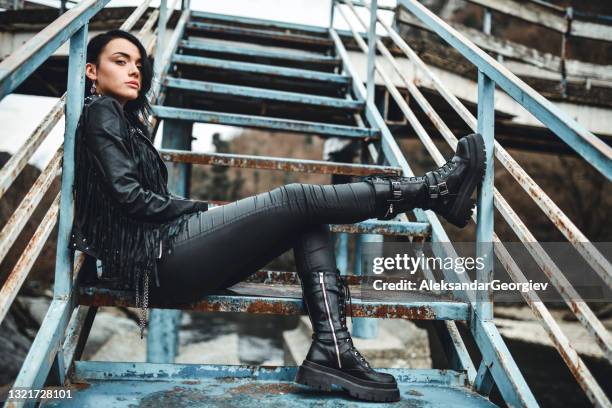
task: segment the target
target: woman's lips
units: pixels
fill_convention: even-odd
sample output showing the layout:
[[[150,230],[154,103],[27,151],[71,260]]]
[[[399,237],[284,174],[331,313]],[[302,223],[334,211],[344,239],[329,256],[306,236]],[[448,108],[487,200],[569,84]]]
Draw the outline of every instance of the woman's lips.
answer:
[[[127,85],[136,89],[138,89],[138,87],[139,87],[137,83],[129,82],[125,84],[127,84]]]

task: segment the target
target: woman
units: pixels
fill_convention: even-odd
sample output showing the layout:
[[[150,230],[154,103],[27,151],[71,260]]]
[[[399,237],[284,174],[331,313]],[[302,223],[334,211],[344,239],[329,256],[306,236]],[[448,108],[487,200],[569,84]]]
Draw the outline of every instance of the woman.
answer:
[[[484,173],[484,144],[480,135],[470,135],[461,139],[455,156],[442,167],[420,177],[368,176],[357,182],[331,185],[292,183],[209,210],[206,202],[181,198],[168,193],[166,166],[151,143],[146,121],[151,110],[146,96],[151,84],[152,71],[144,47],[133,35],[120,30],[113,30],[93,38],[88,44],[86,72],[89,94],[86,98],[77,133],[75,198],[76,214],[70,246],[101,260],[102,278],[118,287],[136,291],[136,305],[141,307],[141,339],[143,332],[149,296],[171,302],[194,302],[208,292],[228,287],[243,280],[292,247],[306,305],[314,332],[312,345],[295,379],[300,383],[328,391],[334,382],[362,400],[395,401],[400,397],[394,376],[375,371],[355,348],[346,325],[345,302],[350,293],[337,267],[328,224],[354,223],[372,218],[389,219],[414,208],[431,209],[456,225],[465,226],[472,212],[473,201],[470,197]]]

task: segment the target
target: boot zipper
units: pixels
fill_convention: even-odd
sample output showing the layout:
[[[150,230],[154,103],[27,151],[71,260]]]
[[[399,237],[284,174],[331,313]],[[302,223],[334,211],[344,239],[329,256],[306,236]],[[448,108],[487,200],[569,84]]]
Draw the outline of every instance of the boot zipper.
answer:
[[[390,203],[389,207],[384,217],[387,217],[388,215],[393,213],[393,203]]]
[[[325,285],[323,277],[323,272],[319,272],[320,283],[322,288],[325,306],[328,320],[334,341],[334,344],[336,352],[339,368],[341,368],[341,363],[339,355],[339,350],[337,341],[332,321],[327,297]]]

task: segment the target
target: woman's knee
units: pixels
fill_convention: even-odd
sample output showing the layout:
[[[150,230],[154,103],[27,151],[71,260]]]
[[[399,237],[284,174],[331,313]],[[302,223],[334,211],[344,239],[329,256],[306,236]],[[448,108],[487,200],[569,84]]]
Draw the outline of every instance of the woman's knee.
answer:
[[[286,184],[277,188],[281,189],[284,192],[289,200],[302,200],[306,198],[305,192],[307,188],[308,184],[304,183],[295,182],[293,183]]]

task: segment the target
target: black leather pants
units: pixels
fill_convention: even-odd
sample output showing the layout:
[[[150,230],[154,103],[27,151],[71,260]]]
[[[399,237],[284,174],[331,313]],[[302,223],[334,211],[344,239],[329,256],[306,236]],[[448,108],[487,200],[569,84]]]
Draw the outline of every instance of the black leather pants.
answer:
[[[308,271],[335,271],[336,266],[334,249],[328,224],[353,223],[366,220],[375,216],[375,195],[373,187],[369,183],[363,181],[343,184],[317,184],[291,183],[202,212],[193,213],[190,217],[188,229],[176,239],[174,249],[170,252],[164,249],[162,258],[158,260],[160,287],[150,286],[150,297],[179,302],[189,302],[196,301],[208,292],[228,287],[243,280],[289,249],[293,248],[298,274]]]

